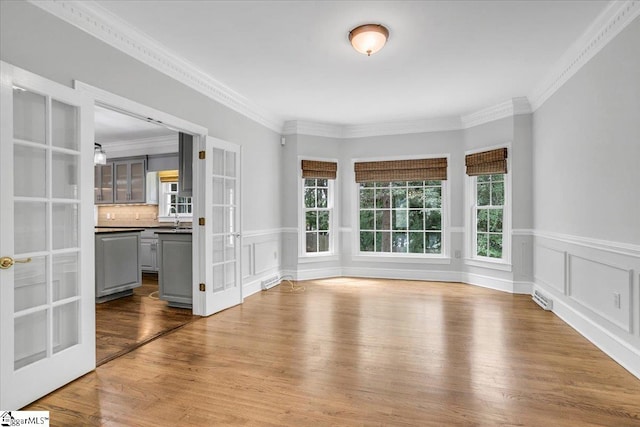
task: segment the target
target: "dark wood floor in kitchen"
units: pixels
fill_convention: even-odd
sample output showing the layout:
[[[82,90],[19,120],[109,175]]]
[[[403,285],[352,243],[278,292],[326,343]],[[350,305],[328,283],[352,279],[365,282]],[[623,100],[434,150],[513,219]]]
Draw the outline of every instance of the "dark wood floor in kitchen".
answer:
[[[183,326],[200,317],[192,316],[191,310],[168,307],[166,301],[157,299],[158,283],[156,274],[143,274],[143,284],[134,290],[134,295],[96,305],[96,360],[98,366],[124,354],[156,338]]]

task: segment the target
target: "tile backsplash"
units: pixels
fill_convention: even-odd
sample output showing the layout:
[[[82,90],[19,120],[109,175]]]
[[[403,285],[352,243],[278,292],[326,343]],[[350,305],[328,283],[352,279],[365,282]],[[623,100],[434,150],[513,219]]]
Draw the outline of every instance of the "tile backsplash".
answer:
[[[130,226],[151,227],[159,225],[158,218],[158,205],[101,205],[97,207],[97,226]]]

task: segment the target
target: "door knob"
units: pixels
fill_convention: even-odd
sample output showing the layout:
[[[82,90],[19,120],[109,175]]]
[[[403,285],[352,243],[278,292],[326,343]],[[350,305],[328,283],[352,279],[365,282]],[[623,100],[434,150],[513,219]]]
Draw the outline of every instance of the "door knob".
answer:
[[[0,269],[7,269],[11,267],[16,263],[28,263],[32,261],[32,258],[19,259],[15,260],[13,258],[9,257],[1,257],[0,260]]]

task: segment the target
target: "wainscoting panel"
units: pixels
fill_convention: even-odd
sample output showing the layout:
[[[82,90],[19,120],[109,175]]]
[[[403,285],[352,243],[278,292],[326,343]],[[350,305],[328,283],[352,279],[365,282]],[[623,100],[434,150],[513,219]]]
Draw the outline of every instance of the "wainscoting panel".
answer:
[[[633,275],[631,270],[617,267],[597,261],[573,255],[569,255],[568,259],[569,271],[568,293],[572,299],[627,332],[632,332],[632,297]]]
[[[553,300],[553,312],[628,370],[640,378],[640,277],[640,246],[558,234],[534,231],[534,287],[542,292]]]
[[[541,245],[536,245],[534,253],[535,279],[536,283],[541,283],[546,285],[561,293],[566,293],[566,285],[565,281],[566,269],[566,252]]]
[[[275,276],[282,277],[281,257],[282,229],[274,229],[249,232],[245,232],[243,236],[242,257],[242,268],[243,296],[246,297],[261,290],[261,284],[263,280],[271,279]]]

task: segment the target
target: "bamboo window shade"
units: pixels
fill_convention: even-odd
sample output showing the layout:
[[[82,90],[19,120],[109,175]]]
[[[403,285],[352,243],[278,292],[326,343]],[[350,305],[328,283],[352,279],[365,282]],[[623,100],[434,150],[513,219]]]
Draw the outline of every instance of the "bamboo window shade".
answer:
[[[507,173],[507,147],[494,150],[471,154],[465,156],[466,174],[472,176],[496,174]]]
[[[302,160],[302,177],[312,179],[336,179],[337,173],[337,163],[335,162],[318,161],[306,160]]]
[[[448,162],[447,158],[432,158],[428,159],[414,159],[391,161],[363,162],[355,163],[354,167],[355,173],[355,179],[357,183],[374,182],[406,181],[443,180],[447,180],[447,170]]]

